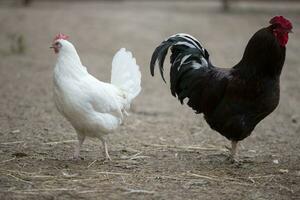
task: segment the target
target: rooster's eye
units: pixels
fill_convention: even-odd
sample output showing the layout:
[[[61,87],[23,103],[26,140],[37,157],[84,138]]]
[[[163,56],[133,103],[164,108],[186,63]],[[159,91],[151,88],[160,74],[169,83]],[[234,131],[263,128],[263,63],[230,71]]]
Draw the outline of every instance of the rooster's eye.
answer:
[[[61,44],[58,42],[56,42],[55,45],[58,46]]]

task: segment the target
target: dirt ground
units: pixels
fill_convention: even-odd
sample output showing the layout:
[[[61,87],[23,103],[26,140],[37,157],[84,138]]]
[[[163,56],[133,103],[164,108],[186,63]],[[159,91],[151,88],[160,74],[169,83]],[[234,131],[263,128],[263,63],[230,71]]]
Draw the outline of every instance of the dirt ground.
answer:
[[[228,13],[221,13],[218,6],[211,3],[126,2],[120,3],[101,3],[93,2],[88,4],[74,3],[36,3],[27,8],[17,8],[6,5],[0,8],[0,96],[0,199],[173,199],[251,199],[255,200],[274,199],[300,199],[300,86],[299,82],[300,72],[299,61],[300,43],[300,14],[294,5],[284,5],[246,8],[242,5]],[[259,124],[251,136],[243,141],[238,155],[244,160],[239,165],[226,162],[228,152],[225,147],[229,142],[223,137],[210,129],[201,116],[194,114],[192,110],[180,104],[170,93],[169,86],[163,83],[158,74],[153,78],[149,75],[149,60],[154,49],[165,37],[178,32],[187,32],[198,38],[210,53],[212,62],[218,66],[231,66],[240,60],[246,44],[253,33],[260,28],[267,25],[270,18],[280,13],[291,19],[295,25],[288,44],[286,60],[281,79],[281,99],[277,110]],[[52,100],[52,72],[57,56],[48,48],[57,32],[68,34],[76,47],[83,62],[90,72],[103,81],[109,81],[112,55],[121,47],[125,47],[133,52],[141,68],[143,90],[134,103],[133,110],[123,126],[114,134],[109,135],[109,149],[113,162],[107,162],[103,158],[101,141],[88,139],[84,144],[81,154],[84,159],[79,161],[70,160],[76,141],[75,132],[66,120],[59,115]]]

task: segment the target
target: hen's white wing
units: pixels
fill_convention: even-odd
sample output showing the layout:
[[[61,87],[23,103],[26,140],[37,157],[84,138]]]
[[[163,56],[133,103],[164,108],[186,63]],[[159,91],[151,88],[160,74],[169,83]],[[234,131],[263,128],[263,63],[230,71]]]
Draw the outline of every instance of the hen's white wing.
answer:
[[[89,102],[94,110],[95,111],[101,113],[106,113],[111,114],[119,118],[123,118],[122,111],[127,102],[125,94],[119,89],[115,86],[111,84],[102,82],[97,79],[91,75],[89,74],[83,78],[81,82],[81,85],[82,91],[86,97],[88,102]]]

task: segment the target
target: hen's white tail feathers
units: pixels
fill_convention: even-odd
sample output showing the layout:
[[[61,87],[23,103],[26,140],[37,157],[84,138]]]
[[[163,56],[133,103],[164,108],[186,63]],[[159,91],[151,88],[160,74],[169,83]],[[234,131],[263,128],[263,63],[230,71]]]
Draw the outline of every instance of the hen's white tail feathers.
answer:
[[[139,67],[136,63],[136,59],[132,56],[132,53],[128,51],[127,52],[125,48],[121,48],[115,55],[113,59],[112,64],[111,83],[126,92],[129,103],[138,95],[141,90],[141,73]]]

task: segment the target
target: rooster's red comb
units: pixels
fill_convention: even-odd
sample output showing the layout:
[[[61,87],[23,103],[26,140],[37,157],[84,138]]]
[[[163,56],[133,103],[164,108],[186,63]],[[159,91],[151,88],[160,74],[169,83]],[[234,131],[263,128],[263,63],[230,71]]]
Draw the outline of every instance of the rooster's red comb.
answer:
[[[290,30],[293,28],[292,24],[289,20],[282,16],[277,16],[273,17],[270,21],[270,24],[279,24],[283,27],[282,28]]]
[[[59,39],[63,39],[66,40],[70,37],[64,34],[60,33],[56,35],[54,39],[54,41]]]

